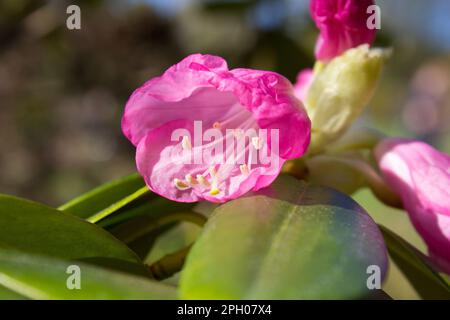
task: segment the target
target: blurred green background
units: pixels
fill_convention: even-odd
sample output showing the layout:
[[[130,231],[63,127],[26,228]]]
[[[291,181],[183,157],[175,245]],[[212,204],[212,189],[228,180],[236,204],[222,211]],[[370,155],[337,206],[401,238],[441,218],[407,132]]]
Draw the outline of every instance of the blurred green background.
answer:
[[[318,33],[310,19],[307,0],[196,1],[192,0],[88,0],[84,1],[0,0],[0,192],[26,197],[51,205],[57,205],[101,183],[135,171],[134,149],[121,133],[120,120],[124,105],[131,92],[146,80],[159,74],[188,54],[196,52],[216,54],[225,58],[231,67],[246,67],[277,71],[294,81],[298,71],[314,64],[313,48]],[[376,45],[394,47],[394,53],[385,71],[374,99],[359,122],[378,128],[388,134],[415,137],[426,141],[449,153],[450,146],[450,0],[379,0],[382,16],[382,28],[377,36]],[[412,228],[405,214],[379,204],[366,189],[354,196],[374,218],[397,232],[424,251],[424,245]],[[416,298],[417,294],[394,266],[384,287],[395,298]],[[81,8],[81,30],[67,30],[66,25],[66,7],[77,3]]]

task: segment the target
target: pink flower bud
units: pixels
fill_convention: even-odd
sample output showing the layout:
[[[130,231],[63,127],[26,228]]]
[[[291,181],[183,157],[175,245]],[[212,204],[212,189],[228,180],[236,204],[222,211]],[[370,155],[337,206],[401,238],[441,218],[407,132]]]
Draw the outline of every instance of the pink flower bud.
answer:
[[[319,37],[317,41],[315,51],[317,59],[326,62],[339,55],[349,49],[363,44],[367,44],[371,45],[375,39],[376,29],[368,29],[367,22],[371,14],[367,12],[368,7],[374,4],[374,0],[311,0],[310,7],[311,15],[320,31]]]
[[[428,246],[430,257],[444,272],[450,273],[450,156],[437,150],[425,143],[418,141],[396,138],[384,139],[376,148],[375,153],[380,168],[388,184],[401,198],[405,209],[408,213],[413,224]]]

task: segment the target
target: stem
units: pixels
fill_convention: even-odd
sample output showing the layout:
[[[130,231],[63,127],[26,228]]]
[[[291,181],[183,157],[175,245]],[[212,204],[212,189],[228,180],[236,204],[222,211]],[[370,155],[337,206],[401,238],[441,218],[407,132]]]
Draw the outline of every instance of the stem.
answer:
[[[120,209],[132,201],[136,199],[150,191],[147,186],[144,186],[136,191],[130,195],[113,204],[106,208],[98,212],[86,219],[87,221],[92,223],[96,223],[101,220]]]
[[[395,193],[389,187],[375,170],[374,168],[364,161],[352,158],[347,158],[332,156],[328,156],[329,158],[341,163],[345,164],[363,174],[367,183],[374,194],[379,200],[388,205],[397,208],[403,209],[401,198]]]
[[[347,133],[333,144],[324,149],[327,154],[338,154],[343,152],[361,149],[373,149],[381,140],[385,138],[384,134],[377,130],[372,128],[363,127],[352,130]]]
[[[122,241],[127,244],[132,242],[135,240],[160,227],[171,223],[181,221],[185,221],[190,222],[197,225],[201,227],[207,222],[207,218],[200,214],[195,212],[189,211],[184,212],[180,212],[172,213],[159,217],[152,221],[148,224],[137,230],[132,234],[127,237],[123,237]]]
[[[192,245],[190,245],[174,253],[165,256],[160,259],[149,266],[149,270],[153,278],[157,280],[162,280],[168,278],[177,272],[181,270],[184,264],[187,255],[191,249]]]

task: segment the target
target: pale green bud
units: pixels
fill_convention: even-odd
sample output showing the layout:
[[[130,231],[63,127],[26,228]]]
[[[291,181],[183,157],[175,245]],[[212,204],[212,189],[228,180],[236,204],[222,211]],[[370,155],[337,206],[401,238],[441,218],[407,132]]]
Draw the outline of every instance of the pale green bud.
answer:
[[[314,153],[323,149],[326,145],[340,137],[352,124],[372,97],[384,63],[389,55],[390,50],[376,49],[370,49],[368,45],[361,46],[351,49],[315,71],[314,80],[308,92],[305,105],[309,116],[312,122],[312,138],[309,153]]]

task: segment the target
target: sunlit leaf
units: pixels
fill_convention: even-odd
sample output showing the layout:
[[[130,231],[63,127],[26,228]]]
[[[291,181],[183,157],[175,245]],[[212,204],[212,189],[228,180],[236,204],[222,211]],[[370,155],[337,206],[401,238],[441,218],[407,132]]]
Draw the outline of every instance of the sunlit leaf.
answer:
[[[0,248],[8,248],[33,253],[68,259],[97,258],[113,258],[135,262],[139,261],[138,257],[125,245],[103,229],[74,216],[59,211],[38,203],[6,195],[0,195]]]
[[[309,186],[291,177],[281,175],[272,186],[252,195],[229,202],[217,208],[206,224],[202,233],[195,243],[188,257],[181,276],[180,288],[182,298],[193,299],[332,299],[363,298],[369,294],[367,284],[368,276],[368,267],[374,265],[379,267],[381,279],[384,275],[387,267],[387,254],[383,238],[377,226],[362,208],[348,196],[326,188]]]
[[[135,218],[146,216],[142,219],[151,219],[159,217],[165,214],[181,211],[188,211],[196,204],[190,203],[175,202],[162,197],[156,197],[150,198],[147,194],[122,208],[112,215],[99,222],[98,224],[106,229],[110,229],[122,223],[127,222]]]
[[[0,284],[19,295],[32,299],[176,299],[176,288],[152,280],[78,262],[74,262],[4,250],[0,249]],[[79,275],[80,285],[79,289],[75,286],[76,282],[71,278]],[[68,269],[69,265],[80,269]]]
[[[26,299],[26,298],[19,294],[0,285],[0,300],[21,300]]]
[[[190,211],[176,211],[176,207],[182,206],[173,204],[163,210],[159,211],[152,207],[148,209],[148,214],[138,216],[110,230],[112,234],[125,243],[136,252],[137,252],[142,259],[145,258],[153,245],[157,237],[174,227],[181,221],[190,220],[192,224],[203,225],[206,219],[203,215]]]
[[[136,173],[107,183],[92,190],[78,197],[59,207],[60,210],[84,218],[86,218],[108,207],[140,189],[145,186],[145,184],[141,176]]]

